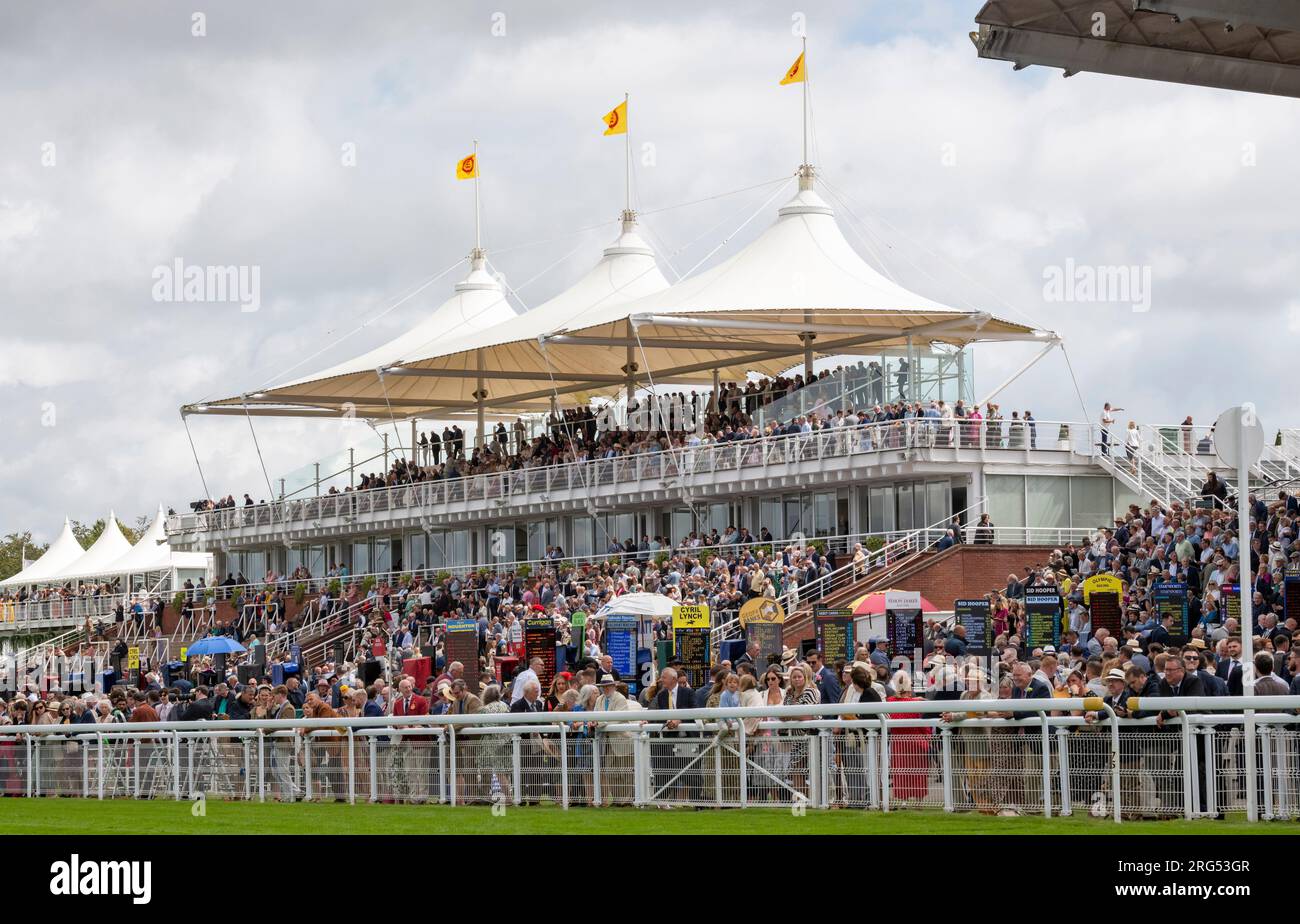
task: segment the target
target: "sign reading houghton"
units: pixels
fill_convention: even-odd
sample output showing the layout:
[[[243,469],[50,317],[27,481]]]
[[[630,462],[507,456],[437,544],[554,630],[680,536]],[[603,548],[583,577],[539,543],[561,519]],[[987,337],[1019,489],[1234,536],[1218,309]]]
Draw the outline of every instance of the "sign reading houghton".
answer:
[[[990,601],[986,598],[954,600],[954,615],[957,624],[963,626],[965,630],[966,651],[968,655],[985,656],[992,651],[992,629]]]
[[[771,599],[759,597],[747,601],[739,610],[739,619],[745,633],[747,649],[750,645],[758,644],[759,650],[755,658],[755,669],[761,674],[771,662],[772,656],[776,656],[777,663],[784,647],[783,636],[785,613],[779,602]]]
[[[636,649],[637,617],[629,615],[609,615],[605,621],[605,638],[606,652],[610,655],[614,667],[631,692],[637,692]]]
[[[556,631],[553,619],[548,616],[526,618],[524,629],[525,657],[529,664],[534,657],[542,659],[543,667],[538,672],[539,681],[543,691],[549,691],[555,675],[556,663]]]
[[[1059,593],[1055,591],[1049,593],[1035,590],[1026,593],[1025,600],[1026,626],[1026,646],[1029,652],[1050,645],[1056,648],[1060,643],[1062,602]]]
[[[818,607],[813,609],[817,646],[825,663],[832,665],[838,661],[851,662],[855,651],[854,628],[854,619],[850,608],[828,608]]]
[[[476,676],[479,667],[477,622],[471,619],[448,619],[444,639],[444,657],[446,666],[457,660],[465,666],[466,676]]]

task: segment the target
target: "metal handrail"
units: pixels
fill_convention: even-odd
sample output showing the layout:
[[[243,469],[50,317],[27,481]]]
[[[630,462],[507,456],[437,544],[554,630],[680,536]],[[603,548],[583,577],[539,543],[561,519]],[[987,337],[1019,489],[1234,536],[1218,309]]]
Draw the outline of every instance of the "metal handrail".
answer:
[[[822,429],[809,433],[783,434],[645,452],[404,484],[268,504],[176,515],[168,519],[168,534],[203,533],[253,526],[272,526],[406,509],[422,513],[433,505],[465,501],[495,501],[560,490],[584,490],[641,480],[658,480],[665,487],[696,475],[893,451],[960,450],[1071,451],[1091,456],[1092,427],[1077,422],[1035,421],[1033,434],[1022,428],[1016,436],[1003,420],[996,427],[983,420],[946,420],[923,417]]]

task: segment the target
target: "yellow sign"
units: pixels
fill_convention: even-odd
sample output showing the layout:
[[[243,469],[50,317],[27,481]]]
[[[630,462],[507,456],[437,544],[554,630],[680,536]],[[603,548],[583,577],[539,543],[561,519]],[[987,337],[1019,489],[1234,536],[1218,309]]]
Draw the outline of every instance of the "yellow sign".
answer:
[[[709,607],[705,605],[699,605],[689,606],[682,605],[672,607],[672,624],[674,629],[693,628],[711,628]]]
[[[627,132],[627,102],[625,101],[617,106],[603,117],[606,128],[604,135],[623,134]]]
[[[1091,593],[1113,593],[1119,596],[1122,603],[1123,583],[1115,574],[1101,573],[1087,578],[1082,584],[1084,604],[1089,604]]]
[[[477,154],[471,154],[466,156],[457,162],[456,171],[456,175],[457,179],[464,179],[475,178],[478,176],[477,159]]]
[[[180,654],[179,658],[181,662],[187,662],[187,657],[188,647],[180,647]]]
[[[757,597],[745,603],[739,611],[739,619],[743,628],[750,623],[763,623],[784,624],[786,614],[778,601],[772,599]]]
[[[139,669],[140,665],[139,654],[139,647],[130,647],[128,650],[128,669]]]

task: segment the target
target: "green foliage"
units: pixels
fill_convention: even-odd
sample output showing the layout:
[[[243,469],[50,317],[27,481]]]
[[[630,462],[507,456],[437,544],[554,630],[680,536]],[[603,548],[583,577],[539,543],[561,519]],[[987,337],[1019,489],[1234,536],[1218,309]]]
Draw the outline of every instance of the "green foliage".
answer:
[[[361,589],[363,593],[367,593],[374,588],[376,581],[374,575],[368,575],[362,580]]]
[[[177,613],[181,612],[183,608],[185,600],[185,593],[182,591],[178,591],[173,595],[172,604],[173,610]]]
[[[883,548],[885,544],[884,538],[879,536],[868,536],[863,542],[864,549],[869,552],[876,552]]]
[[[15,532],[7,535],[0,542],[0,580],[9,577],[22,570],[22,560],[24,556],[30,561],[38,559],[48,548],[48,544],[33,544],[31,532]]]
[[[525,579],[531,576],[532,568],[530,564],[521,564],[516,571],[517,576]]]
[[[295,603],[301,606],[304,603],[307,591],[306,584],[302,582],[298,582],[294,587],[293,596]]]
[[[436,576],[436,583],[440,584],[445,581],[450,579],[451,575],[449,571],[444,570],[438,572]]]
[[[336,597],[341,594],[341,581],[337,578],[330,580],[328,586],[328,590],[331,596]]]

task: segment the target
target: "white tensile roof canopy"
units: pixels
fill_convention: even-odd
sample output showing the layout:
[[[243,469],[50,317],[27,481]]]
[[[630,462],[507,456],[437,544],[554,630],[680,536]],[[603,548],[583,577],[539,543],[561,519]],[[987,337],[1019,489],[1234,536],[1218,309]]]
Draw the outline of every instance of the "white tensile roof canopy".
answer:
[[[443,417],[484,411],[499,415],[546,410],[553,395],[581,401],[654,382],[708,385],[716,374],[738,380],[751,373],[778,375],[800,359],[935,342],[961,347],[976,341],[1032,340],[1048,344],[1055,336],[981,312],[952,309],[892,282],[861,258],[845,239],[832,210],[816,192],[811,168],[801,169],[797,194],[758,238],[719,265],[665,287],[651,253],[637,237],[624,249],[616,242],[592,274],[562,296],[508,323],[432,344],[422,357],[406,353],[390,365],[360,370],[354,362],[254,395],[184,407],[183,413],[330,416],[347,409],[362,417]],[[622,241],[636,228],[626,213]],[[384,359],[369,352],[365,363]]]
[[[104,530],[90,549],[83,549],[76,539],[66,517],[62,532],[42,557],[26,569],[0,583],[9,586],[40,585],[61,585],[75,580],[143,574],[180,569],[207,570],[211,562],[211,553],[172,551],[165,530],[166,516],[161,504],[156,515],[147,529],[134,546],[129,543],[112,512]]]
[[[109,517],[101,534],[83,555],[61,568],[55,576],[45,579],[49,582],[61,583],[74,578],[93,577],[109,574],[108,567],[130,550],[131,545],[122,532],[114,513],[110,511]]]
[[[48,582],[64,568],[85,554],[85,550],[80,544],[72,531],[69,520],[65,517],[64,525],[59,535],[39,559],[18,573],[0,582],[0,586],[18,586]]]
[[[125,575],[167,571],[175,568],[190,569],[207,569],[211,559],[210,553],[173,551],[168,543],[165,530],[166,514],[161,504],[156,515],[146,531],[128,551],[107,566],[102,575]]]

